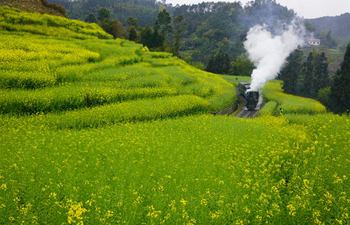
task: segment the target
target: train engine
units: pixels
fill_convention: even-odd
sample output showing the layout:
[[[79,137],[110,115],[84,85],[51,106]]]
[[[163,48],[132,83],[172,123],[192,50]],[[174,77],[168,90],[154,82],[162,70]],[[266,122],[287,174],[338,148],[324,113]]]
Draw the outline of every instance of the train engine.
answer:
[[[238,86],[238,92],[240,100],[244,104],[245,108],[245,110],[250,111],[254,111],[259,110],[262,100],[262,99],[261,95],[259,91],[250,91],[250,83],[240,82]]]

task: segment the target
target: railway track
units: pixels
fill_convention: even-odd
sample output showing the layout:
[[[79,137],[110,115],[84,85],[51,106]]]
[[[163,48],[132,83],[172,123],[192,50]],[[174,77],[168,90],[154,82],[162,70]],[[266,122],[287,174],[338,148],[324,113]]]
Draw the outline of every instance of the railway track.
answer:
[[[243,109],[243,110],[238,113],[237,116],[237,117],[244,118],[253,118],[257,115],[258,111],[258,110],[251,111]]]

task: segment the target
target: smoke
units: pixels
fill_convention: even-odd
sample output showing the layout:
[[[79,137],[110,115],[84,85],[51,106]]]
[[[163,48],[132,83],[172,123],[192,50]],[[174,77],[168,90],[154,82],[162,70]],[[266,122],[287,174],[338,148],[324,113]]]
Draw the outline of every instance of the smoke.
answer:
[[[284,29],[278,34],[272,34],[266,26],[258,25],[255,26],[250,29],[247,35],[247,39],[244,43],[244,46],[248,53],[248,55],[256,67],[253,71],[251,76],[252,80],[250,90],[253,91],[259,91],[268,81],[277,77],[288,56],[297,48],[304,43],[303,33],[303,28],[299,26],[294,22]]]

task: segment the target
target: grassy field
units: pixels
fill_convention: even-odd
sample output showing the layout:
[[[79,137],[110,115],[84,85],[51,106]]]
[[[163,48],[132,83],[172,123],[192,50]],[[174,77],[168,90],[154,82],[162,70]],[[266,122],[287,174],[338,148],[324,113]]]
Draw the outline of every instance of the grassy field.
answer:
[[[235,99],[235,83],[247,77],[219,76],[198,70],[167,53],[153,53],[140,45],[124,40],[113,40],[96,25],[46,15],[25,13],[0,6],[0,156],[0,224],[215,224],[350,224],[350,151],[350,117],[327,114],[324,107],[314,100],[283,94],[278,83],[270,83],[263,92],[268,101],[257,119],[244,119],[227,116],[214,116],[209,114],[232,104]]]

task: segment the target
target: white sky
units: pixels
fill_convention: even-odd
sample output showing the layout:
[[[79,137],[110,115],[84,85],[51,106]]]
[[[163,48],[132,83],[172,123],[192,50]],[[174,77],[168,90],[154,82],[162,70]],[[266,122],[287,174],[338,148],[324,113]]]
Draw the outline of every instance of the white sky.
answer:
[[[307,18],[315,18],[325,16],[333,16],[342,14],[348,12],[350,13],[350,0],[276,0],[279,4],[286,6],[291,9],[292,9],[300,16]],[[215,1],[213,2],[224,1],[233,2],[238,0],[167,0],[167,3],[178,4],[193,4],[200,3],[204,1]],[[239,0],[244,4],[250,1],[248,0]]]

